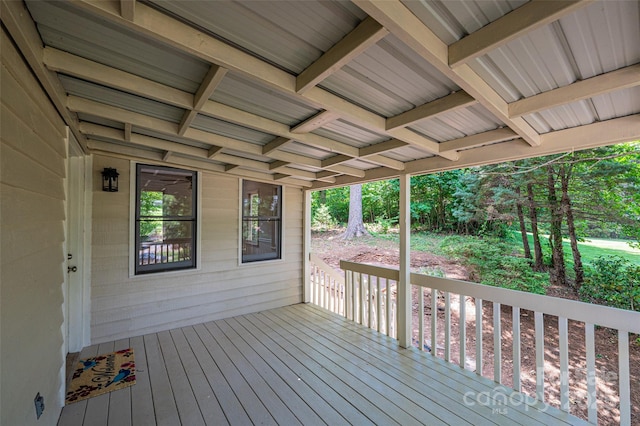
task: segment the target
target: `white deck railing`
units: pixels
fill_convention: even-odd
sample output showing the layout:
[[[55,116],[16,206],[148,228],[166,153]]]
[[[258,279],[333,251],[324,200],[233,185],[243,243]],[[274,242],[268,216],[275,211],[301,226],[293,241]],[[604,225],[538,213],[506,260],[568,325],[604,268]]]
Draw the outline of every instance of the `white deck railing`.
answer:
[[[503,362],[511,362],[513,371],[513,389],[520,392],[522,387],[520,318],[522,309],[533,311],[535,322],[536,398],[540,403],[545,401],[545,349],[544,329],[545,315],[558,317],[558,348],[550,348],[559,354],[559,377],[560,409],[570,413],[569,386],[569,320],[583,322],[585,333],[586,381],[589,422],[597,424],[598,401],[611,396],[597,394],[595,326],[617,330],[618,344],[618,388],[620,424],[628,426],[631,422],[629,359],[629,333],[640,334],[640,313],[611,308],[564,299],[412,273],[411,277],[412,291],[417,297],[410,306],[417,305],[419,321],[411,327],[418,330],[415,342],[421,350],[425,349],[425,333],[429,333],[431,348],[442,349],[442,358],[451,362],[451,326],[452,296],[459,301],[452,308],[458,307],[459,367],[473,369],[482,376],[484,363],[482,341],[485,331],[493,334],[493,380],[502,385]],[[403,314],[397,312],[397,299],[396,295],[399,270],[344,261],[339,264],[346,274],[344,279],[316,256],[312,254],[312,302],[393,337],[397,337],[397,317]],[[511,306],[512,359],[507,360],[502,356],[501,305]],[[438,339],[438,315],[431,315],[430,331],[425,329],[425,291],[430,292],[431,312],[438,312],[439,294],[444,304],[444,338]],[[475,323],[475,366],[466,367],[467,325]],[[483,302],[492,304],[493,318],[491,331],[483,330]],[[475,313],[472,320],[467,318],[466,299],[471,297],[475,303]],[[438,356],[438,350],[429,350],[433,356]]]

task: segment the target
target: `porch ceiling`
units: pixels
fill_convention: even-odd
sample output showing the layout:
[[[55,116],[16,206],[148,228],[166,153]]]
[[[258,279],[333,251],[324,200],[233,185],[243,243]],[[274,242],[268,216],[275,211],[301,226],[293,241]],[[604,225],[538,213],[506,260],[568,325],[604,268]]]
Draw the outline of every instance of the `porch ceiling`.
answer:
[[[627,1],[396,1],[144,1],[44,1],[2,2],[2,21],[85,151],[119,155],[314,188],[392,177],[402,173],[418,174],[568,151],[640,139],[640,3]]]

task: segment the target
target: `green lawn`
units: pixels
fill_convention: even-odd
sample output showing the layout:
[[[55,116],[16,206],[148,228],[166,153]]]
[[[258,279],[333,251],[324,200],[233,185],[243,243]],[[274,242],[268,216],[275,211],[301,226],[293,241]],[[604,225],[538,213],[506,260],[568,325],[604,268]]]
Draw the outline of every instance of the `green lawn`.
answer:
[[[593,238],[589,238],[583,242],[579,242],[578,245],[582,261],[585,264],[590,263],[598,257],[603,256],[618,256],[640,266],[640,250],[630,247],[626,240],[616,240]],[[572,265],[572,253],[569,241],[566,239],[563,243],[565,255],[565,260]],[[517,241],[521,241],[519,233],[514,232],[514,238],[517,238]],[[547,235],[542,239],[543,249],[547,242]],[[532,235],[529,235],[529,244],[533,247]]]
[[[578,244],[583,263],[590,263],[599,256],[619,256],[635,264],[640,265],[640,249],[631,248],[625,240],[613,240],[605,239],[591,238]],[[412,233],[411,238],[411,249],[417,251],[429,252],[435,254],[442,254],[440,247],[440,243],[445,236],[436,234],[422,233]],[[374,234],[374,237],[398,243],[399,238],[396,228],[387,234]],[[565,259],[570,266],[572,266],[572,254],[569,241],[564,241]],[[511,240],[515,243],[521,245],[520,233],[513,232]],[[545,236],[542,241],[543,247],[547,244],[547,237]],[[529,244],[533,247],[532,235],[529,235]],[[375,239],[373,239],[371,244],[375,244]]]

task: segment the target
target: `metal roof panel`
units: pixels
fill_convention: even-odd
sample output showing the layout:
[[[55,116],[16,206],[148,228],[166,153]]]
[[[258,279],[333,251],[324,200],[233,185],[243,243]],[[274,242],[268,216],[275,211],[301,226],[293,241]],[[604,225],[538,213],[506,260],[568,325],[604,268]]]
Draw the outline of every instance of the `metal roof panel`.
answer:
[[[124,28],[105,22],[74,8],[70,3],[61,1],[46,2],[28,0],[27,5],[32,16],[36,22],[44,44],[76,55],[103,64],[194,94],[208,70],[207,64],[189,55],[180,52],[170,47],[131,32]]]

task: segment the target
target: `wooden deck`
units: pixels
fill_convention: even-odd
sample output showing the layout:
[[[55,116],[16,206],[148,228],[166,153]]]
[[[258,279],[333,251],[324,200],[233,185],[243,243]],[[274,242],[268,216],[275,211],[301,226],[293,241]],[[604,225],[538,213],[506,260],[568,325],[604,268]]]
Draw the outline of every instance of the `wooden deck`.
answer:
[[[262,424],[303,425],[426,424],[430,425],[533,424],[554,425],[587,423],[556,409],[530,406],[513,397],[502,406],[493,399],[507,394],[493,382],[416,350],[399,348],[395,340],[312,305],[296,305],[84,348],[81,358],[132,346],[136,355],[137,383],[131,387],[66,406],[61,413],[59,425],[185,425]]]

